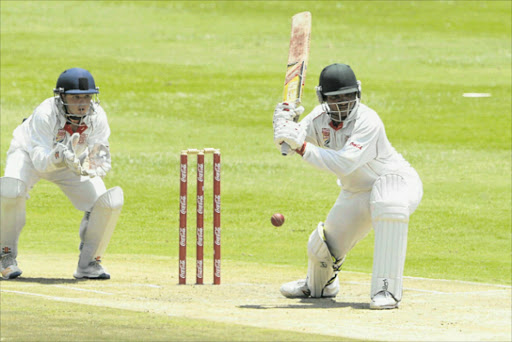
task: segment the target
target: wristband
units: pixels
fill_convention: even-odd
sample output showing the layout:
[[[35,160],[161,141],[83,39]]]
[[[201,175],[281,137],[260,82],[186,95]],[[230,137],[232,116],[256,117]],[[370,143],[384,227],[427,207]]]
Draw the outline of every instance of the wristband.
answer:
[[[306,146],[306,142],[304,142],[303,146],[299,149],[296,150],[296,152],[302,156],[304,155]]]

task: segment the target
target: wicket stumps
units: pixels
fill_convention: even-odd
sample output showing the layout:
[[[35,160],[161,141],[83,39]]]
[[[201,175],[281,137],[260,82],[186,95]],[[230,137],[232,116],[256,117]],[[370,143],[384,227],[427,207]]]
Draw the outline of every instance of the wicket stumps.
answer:
[[[204,156],[209,153],[213,154],[213,284],[219,285],[221,281],[221,227],[220,223],[221,217],[221,191],[220,187],[221,175],[221,155],[219,150],[211,148],[206,148],[202,150],[193,149],[183,150],[180,159],[180,215],[179,238],[179,284],[186,284],[186,259],[187,237],[187,200],[188,192],[187,188],[188,166],[188,155],[197,155],[197,180],[196,213],[196,284],[203,284],[204,226]]]

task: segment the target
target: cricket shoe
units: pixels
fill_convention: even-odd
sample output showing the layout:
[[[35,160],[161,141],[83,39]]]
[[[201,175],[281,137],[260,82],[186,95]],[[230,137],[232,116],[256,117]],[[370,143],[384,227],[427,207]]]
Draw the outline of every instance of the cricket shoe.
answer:
[[[370,305],[370,309],[378,310],[387,309],[393,309],[398,308],[400,302],[396,300],[390,292],[386,291],[379,291],[372,299]]]
[[[77,268],[73,275],[76,279],[80,279],[84,278],[87,279],[110,279],[110,275],[106,269],[100,264],[101,260],[95,260],[90,262],[88,266],[84,268],[78,267]]]
[[[307,298],[311,296],[311,292],[307,285],[307,280],[305,279],[298,280],[286,283],[281,286],[280,291],[282,295],[288,298]],[[325,287],[323,293],[322,298],[334,297],[338,294],[339,290],[339,280],[336,276],[336,279],[332,283]]]
[[[11,253],[8,253],[1,256],[1,261],[0,263],[2,279],[13,279],[21,275],[22,273],[21,269],[17,266],[17,264],[16,260],[12,255]]]

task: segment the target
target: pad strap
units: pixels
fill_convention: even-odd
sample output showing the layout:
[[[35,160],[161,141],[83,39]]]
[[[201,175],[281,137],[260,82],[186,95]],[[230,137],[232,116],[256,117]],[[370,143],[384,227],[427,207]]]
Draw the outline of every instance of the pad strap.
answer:
[[[307,285],[311,292],[311,297],[322,297],[324,288],[335,280],[337,272],[341,266],[343,260],[337,262],[331,254],[325,241],[324,226],[322,222],[320,222],[316,229],[312,233],[308,241],[308,255],[309,259],[308,264],[308,268]]]

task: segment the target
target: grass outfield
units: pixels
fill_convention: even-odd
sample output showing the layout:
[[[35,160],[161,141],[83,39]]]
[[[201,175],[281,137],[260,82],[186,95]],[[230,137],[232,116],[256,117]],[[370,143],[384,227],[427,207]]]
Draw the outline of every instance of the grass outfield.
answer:
[[[90,70],[100,88],[102,104],[110,118],[113,171],[104,179],[108,187],[122,186],[126,204],[104,260],[108,266],[108,254],[178,256],[178,233],[179,153],[184,148],[216,147],[222,150],[222,259],[259,264],[263,273],[266,265],[285,265],[306,270],[306,242],[311,231],[327,214],[338,194],[335,176],[315,170],[295,156],[282,158],[272,142],[272,117],[274,105],[280,101],[287,55],[291,14],[309,9],[313,17],[310,63],[303,102],[307,112],[316,105],[314,89],[323,66],[336,62],[351,64],[363,86],[363,101],[380,114],[392,144],[418,171],[424,184],[424,199],[411,220],[405,275],[511,285],[511,1],[349,1],[345,2],[257,1],[238,2],[94,1],[1,1],[0,152],[2,175],[12,131],[44,99],[51,96],[59,73],[76,65]],[[27,222],[20,239],[20,264],[25,252],[69,255],[77,252],[80,215],[54,185],[42,180],[32,191],[27,205]],[[373,232],[348,254],[344,270],[371,273],[373,250]],[[270,216],[277,211],[285,214],[286,224],[276,229],[270,225]],[[492,97],[466,98],[463,93],[491,93]],[[211,183],[206,187],[207,205],[211,200]],[[211,243],[211,229],[206,231],[207,243]],[[195,219],[191,214],[189,224],[193,228]]]

